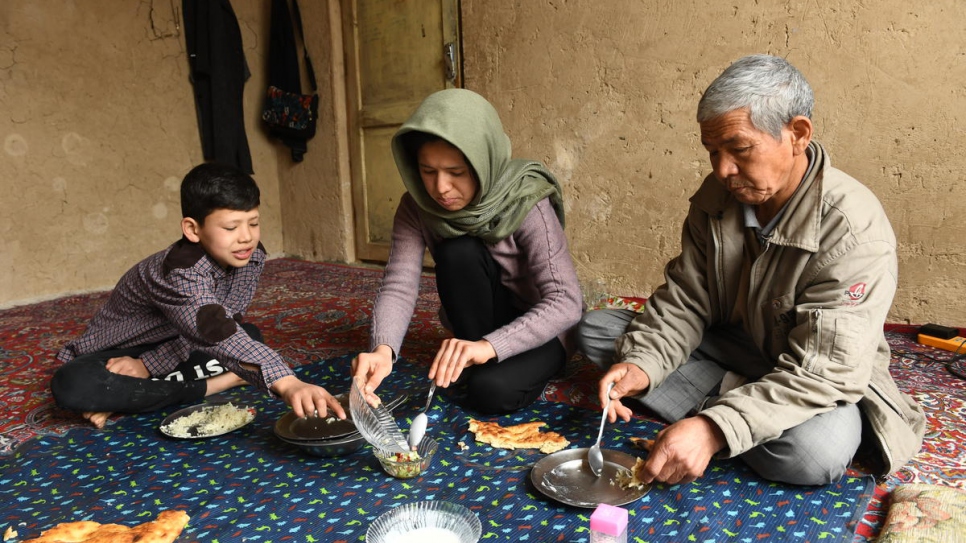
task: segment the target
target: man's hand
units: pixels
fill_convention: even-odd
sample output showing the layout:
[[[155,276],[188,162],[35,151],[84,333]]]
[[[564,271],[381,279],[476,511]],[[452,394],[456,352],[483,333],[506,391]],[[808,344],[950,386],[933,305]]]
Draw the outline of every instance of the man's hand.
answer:
[[[632,413],[631,409],[623,405],[620,399],[626,396],[637,396],[643,393],[650,385],[649,377],[640,367],[629,363],[618,363],[611,366],[599,382],[599,398],[601,405],[605,405],[607,388],[610,383],[616,383],[610,394],[611,402],[608,416],[608,420],[612,423],[619,417],[626,422],[630,420]]]
[[[719,427],[713,421],[703,416],[700,415],[683,419],[664,428],[658,435],[651,449],[642,474],[643,482],[649,483],[655,480],[671,484],[687,484],[702,476],[713,455],[725,447],[726,441]]]
[[[297,417],[304,417],[311,416],[326,417],[329,409],[340,419],[346,419],[346,414],[340,403],[322,387],[301,381],[297,377],[290,375],[273,382],[271,389],[277,394],[290,406]]]
[[[472,365],[483,364],[496,357],[495,349],[487,340],[471,341],[452,338],[444,339],[434,360],[428,375],[430,379],[434,379],[438,386],[445,388],[457,380],[465,368]]]
[[[359,378],[365,383],[364,387],[363,394],[367,396],[372,395],[381,383],[390,373],[392,369],[392,349],[386,345],[379,345],[372,353],[361,353],[352,360],[352,374],[354,378]]]
[[[109,359],[106,365],[106,369],[116,374],[140,378],[149,378],[150,374],[141,359],[137,359],[127,356],[123,356]]]

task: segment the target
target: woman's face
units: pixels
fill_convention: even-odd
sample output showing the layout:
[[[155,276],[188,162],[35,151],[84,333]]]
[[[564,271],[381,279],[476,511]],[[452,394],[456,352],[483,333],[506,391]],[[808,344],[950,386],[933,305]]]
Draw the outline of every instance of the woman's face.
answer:
[[[474,198],[479,188],[479,183],[472,168],[468,164],[462,152],[451,144],[443,140],[435,140],[422,145],[417,154],[418,167],[422,181],[427,192],[440,206],[449,211],[458,211],[467,206]]]

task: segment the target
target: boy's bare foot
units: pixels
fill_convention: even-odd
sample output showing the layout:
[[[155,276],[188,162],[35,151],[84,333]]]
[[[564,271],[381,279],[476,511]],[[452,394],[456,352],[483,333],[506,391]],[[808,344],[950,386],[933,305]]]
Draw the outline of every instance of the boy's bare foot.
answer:
[[[207,387],[206,392],[206,396],[221,392],[238,386],[246,385],[249,383],[233,372],[226,372],[210,378],[206,380]]]
[[[107,412],[83,412],[82,415],[85,419],[89,420],[95,427],[99,429],[104,427],[105,423],[112,414],[113,413]]]

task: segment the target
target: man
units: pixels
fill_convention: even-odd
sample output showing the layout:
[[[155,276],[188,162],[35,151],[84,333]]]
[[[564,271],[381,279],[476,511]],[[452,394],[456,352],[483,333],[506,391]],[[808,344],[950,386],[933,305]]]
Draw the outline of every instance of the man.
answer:
[[[875,451],[873,470],[882,475],[898,469],[920,449],[925,417],[913,400],[898,390],[888,371],[890,352],[882,329],[897,285],[896,239],[877,197],[857,181],[833,167],[823,147],[812,139],[812,89],[799,71],[781,58],[756,54],[736,61],[709,86],[698,104],[697,121],[713,170],[693,196],[683,230],[681,253],[665,267],[666,283],[654,292],[640,315],[622,309],[588,312],[578,327],[578,342],[586,356],[608,368],[599,385],[601,401],[612,381],[610,420],[630,420],[629,398],[636,400],[671,423],[656,436],[644,472],[646,482],[689,483],[702,475],[712,457],[739,457],[765,479],[803,485],[827,484],[842,476],[863,443]]]

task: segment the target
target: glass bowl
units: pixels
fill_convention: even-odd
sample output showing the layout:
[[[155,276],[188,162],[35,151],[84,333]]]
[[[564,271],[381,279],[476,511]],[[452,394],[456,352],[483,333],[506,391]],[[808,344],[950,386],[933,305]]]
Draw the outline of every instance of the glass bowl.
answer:
[[[401,505],[379,516],[368,528],[365,539],[366,543],[422,543],[426,542],[443,543],[476,543],[482,535],[482,525],[476,514],[465,507],[454,503],[442,501],[424,501]]]
[[[416,477],[428,468],[438,447],[438,443],[432,438],[424,437],[415,451],[403,453],[374,448],[374,453],[385,472],[396,478],[405,479]]]
[[[410,450],[408,442],[384,403],[374,407],[367,402],[362,391],[365,383],[358,377],[353,379],[351,387],[349,400],[351,417],[357,429],[362,435],[374,448],[397,452],[406,452]]]

